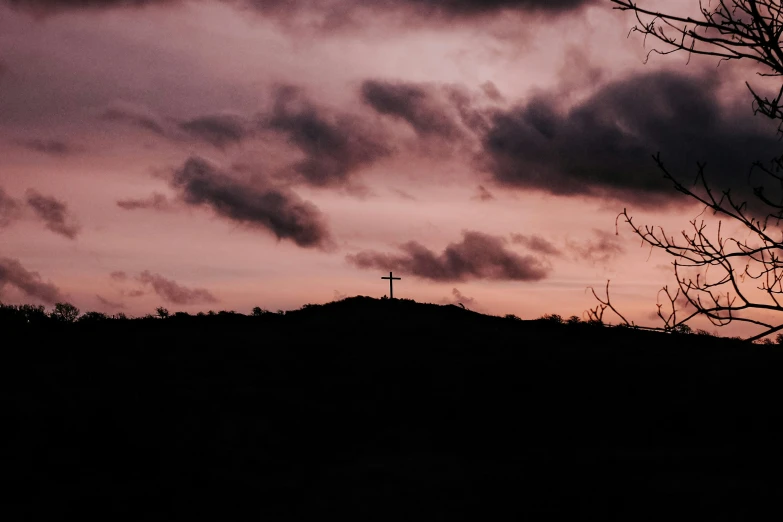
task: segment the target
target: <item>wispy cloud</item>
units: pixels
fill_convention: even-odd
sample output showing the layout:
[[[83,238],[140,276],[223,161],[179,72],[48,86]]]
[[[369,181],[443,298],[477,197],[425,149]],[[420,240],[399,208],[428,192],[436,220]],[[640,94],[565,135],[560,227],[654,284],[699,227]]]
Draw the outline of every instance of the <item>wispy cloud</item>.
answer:
[[[2,293],[3,287],[7,285],[15,287],[29,297],[38,299],[51,304],[63,300],[63,297],[58,287],[50,282],[43,282],[38,272],[30,271],[26,270],[18,260],[6,257],[0,257],[0,293]]]

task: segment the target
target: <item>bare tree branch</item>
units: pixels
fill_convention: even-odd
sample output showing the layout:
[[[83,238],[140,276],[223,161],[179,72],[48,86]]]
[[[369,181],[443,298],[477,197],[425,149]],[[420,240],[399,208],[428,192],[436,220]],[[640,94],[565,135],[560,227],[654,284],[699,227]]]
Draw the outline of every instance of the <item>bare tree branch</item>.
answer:
[[[783,50],[780,45],[783,32],[783,11],[780,0],[699,0],[700,19],[663,13],[641,7],[634,0],[611,0],[617,10],[633,12],[638,23],[630,30],[629,34],[637,32],[643,35],[645,42],[649,36],[663,45],[663,49],[654,48],[647,54],[667,55],[681,50],[693,55],[716,56],[720,61],[737,60],[753,61],[762,67],[761,76],[783,76]],[[747,82],[746,84],[753,98],[753,111],[778,120],[783,119],[783,108],[780,103],[783,98],[783,84],[775,96],[768,97],[761,94]]]
[[[777,197],[770,195],[763,185],[753,188],[752,210],[746,201],[738,201],[730,190],[715,191],[707,182],[704,163],[697,163],[697,174],[692,186],[687,186],[670,172],[658,152],[653,159],[665,178],[671,182],[674,189],[702,205],[703,209],[678,236],[668,235],[662,227],[637,225],[626,208],[617,216],[616,225],[621,218],[651,250],[661,250],[674,257],[673,266],[677,287],[671,290],[665,285],[658,294],[657,315],[663,322],[662,331],[685,331],[687,321],[699,316],[706,317],[714,326],[724,326],[736,322],[753,324],[762,330],[747,340],[754,341],[783,329],[783,236],[780,225],[783,218],[783,156],[771,151],[777,157],[768,163],[754,162],[749,173],[759,172],[779,190]],[[611,0],[616,10],[633,12],[637,22],[628,35],[636,32],[663,45],[648,52],[663,55],[683,51],[691,55],[713,56],[721,61],[737,60],[750,61],[762,66],[758,76],[783,77],[783,10],[780,0],[699,0],[699,17],[663,13],[641,7],[633,0]],[[783,81],[775,94],[766,96],[746,82],[753,101],[753,112],[780,121],[778,130],[783,132]],[[608,281],[605,298],[601,298],[592,290],[599,305],[587,315],[601,320],[606,309],[611,310],[626,325],[632,325],[610,302]],[[727,236],[725,224],[737,226],[748,233],[744,239]],[[703,217],[709,209],[718,222],[712,229]],[[692,312],[683,314],[677,307],[679,301],[693,308]],[[668,303],[660,304],[663,296]]]

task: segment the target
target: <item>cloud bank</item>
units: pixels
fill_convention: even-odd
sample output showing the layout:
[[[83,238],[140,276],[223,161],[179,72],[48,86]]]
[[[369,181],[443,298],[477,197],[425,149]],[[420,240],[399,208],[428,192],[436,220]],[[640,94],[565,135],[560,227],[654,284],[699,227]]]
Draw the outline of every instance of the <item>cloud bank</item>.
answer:
[[[477,279],[519,281],[537,281],[546,277],[549,270],[541,261],[531,256],[521,256],[507,249],[506,242],[503,238],[472,231],[465,231],[461,242],[449,244],[442,253],[437,254],[419,243],[411,241],[400,246],[401,253],[394,254],[365,251],[346,256],[348,262],[362,269],[376,269],[384,271],[395,271],[438,282],[459,282]]]
[[[765,161],[780,153],[781,145],[773,129],[759,118],[746,117],[722,106],[718,98],[718,83],[713,75],[685,76],[667,72],[655,72],[623,79],[606,85],[585,101],[565,112],[557,110],[554,100],[536,99],[507,111],[498,111],[493,114],[491,127],[483,138],[482,163],[498,182],[509,187],[539,190],[558,195],[604,197],[632,202],[642,206],[662,205],[679,197],[652,161],[651,155],[660,151],[665,164],[690,179],[696,174],[696,161],[707,161],[709,178],[719,186],[736,186],[738,181],[745,182],[751,162],[758,160]]]
[[[269,114],[264,115],[262,125],[265,129],[274,131],[285,137],[288,142],[304,154],[305,158],[293,166],[294,171],[300,175],[306,183],[316,186],[335,186],[347,184],[349,176],[363,167],[367,166],[392,153],[384,141],[384,137],[367,123],[356,117],[346,114],[332,114],[309,101],[299,89],[289,86],[283,86],[278,88],[274,94],[274,105]]]

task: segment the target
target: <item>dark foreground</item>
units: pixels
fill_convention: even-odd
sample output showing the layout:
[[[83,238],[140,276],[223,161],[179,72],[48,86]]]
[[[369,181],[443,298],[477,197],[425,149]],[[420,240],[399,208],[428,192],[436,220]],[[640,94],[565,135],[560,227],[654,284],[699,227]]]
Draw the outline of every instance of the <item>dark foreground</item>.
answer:
[[[4,340],[0,356],[4,429],[12,441],[1,448],[8,520],[58,520],[217,521],[359,519],[368,521],[439,520],[659,520],[688,517],[698,520],[761,520],[779,512],[783,498],[783,419],[781,412],[783,349],[720,339],[493,318],[455,308],[357,298],[323,308],[311,308],[283,316],[225,316],[83,323],[42,328],[1,325]]]

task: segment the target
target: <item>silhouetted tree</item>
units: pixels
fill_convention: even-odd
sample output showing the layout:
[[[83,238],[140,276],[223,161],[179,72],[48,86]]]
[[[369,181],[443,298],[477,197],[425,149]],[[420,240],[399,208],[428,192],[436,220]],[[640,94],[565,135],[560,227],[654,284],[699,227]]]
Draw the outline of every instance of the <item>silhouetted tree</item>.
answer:
[[[0,302],[0,323],[7,324],[26,325],[31,324],[35,325],[45,323],[49,318],[46,313],[43,305],[5,305]]]
[[[104,321],[109,318],[105,314],[98,312],[91,311],[85,313],[79,318],[79,322],[95,322]]]
[[[270,312],[265,310],[260,307],[257,306],[252,309],[252,315],[256,317],[258,317],[265,314]]]
[[[747,312],[783,313],[783,239],[776,239],[783,214],[783,199],[766,194],[763,187],[754,188],[753,208],[749,210],[748,201],[739,201],[728,189],[717,193],[707,183],[704,163],[697,163],[698,172],[693,186],[687,186],[676,178],[665,165],[659,153],[652,157],[659,169],[676,190],[696,201],[719,218],[742,226],[748,233],[744,239],[726,238],[719,220],[715,234],[708,234],[705,220],[690,220],[690,231],[683,230],[679,239],[667,234],[661,227],[636,225],[626,208],[619,215],[645,243],[674,256],[673,268],[677,283],[676,291],[665,287],[658,293],[666,302],[658,304],[658,316],[664,322],[663,331],[684,332],[687,320],[703,315],[718,327],[738,321],[754,324],[764,329],[747,340],[756,340],[782,329],[783,325],[766,318],[753,317]],[[696,55],[712,56],[723,60],[740,60],[754,62],[763,68],[759,76],[783,77],[783,50],[780,45],[783,32],[783,11],[780,0],[719,0],[707,3],[699,2],[699,19],[642,8],[634,0],[612,0],[616,9],[634,12],[638,22],[631,30],[657,41],[664,48],[654,48],[649,52],[664,55],[680,51]],[[776,94],[766,97],[746,82],[753,99],[753,111],[783,123],[783,81]],[[767,163],[757,162],[751,166],[783,189],[783,155]],[[632,325],[610,301],[608,281],[605,295],[602,299],[591,289],[599,304],[587,313],[591,321],[601,321],[605,310],[610,308],[625,324]],[[692,306],[694,311],[684,314],[677,306],[681,303]]]
[[[169,317],[169,312],[166,308],[162,307],[157,307],[156,310],[157,315],[162,319],[165,319]]]
[[[539,318],[539,320],[550,322],[554,324],[563,324],[564,322],[563,318],[560,315],[556,314],[545,314],[545,315]]]
[[[79,309],[70,303],[64,302],[66,303],[56,303],[54,309],[51,313],[52,318],[60,322],[71,323],[75,322],[78,317],[80,312]]]

